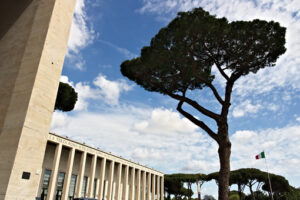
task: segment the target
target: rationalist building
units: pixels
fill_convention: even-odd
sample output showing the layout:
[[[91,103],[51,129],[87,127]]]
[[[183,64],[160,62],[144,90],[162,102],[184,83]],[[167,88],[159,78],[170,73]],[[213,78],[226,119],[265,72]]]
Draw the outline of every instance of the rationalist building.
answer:
[[[41,174],[41,179],[39,184],[39,188],[37,196],[46,200],[71,200],[77,197],[83,197],[94,198],[100,200],[164,200],[164,174],[158,171],[141,165],[125,159],[75,141],[50,133],[48,139]]]

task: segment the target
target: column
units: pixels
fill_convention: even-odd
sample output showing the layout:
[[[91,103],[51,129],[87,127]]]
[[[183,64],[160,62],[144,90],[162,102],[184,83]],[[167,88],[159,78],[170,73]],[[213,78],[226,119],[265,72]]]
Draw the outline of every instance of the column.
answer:
[[[135,195],[134,197],[135,185],[135,168],[133,167],[132,166],[131,171],[130,184],[129,199],[130,200],[136,200],[134,199]]]
[[[136,180],[135,178],[136,184],[136,189],[135,196],[135,200],[140,200],[140,195],[141,197],[140,191],[141,184],[140,186],[140,184],[141,180],[140,182],[141,176],[141,170],[139,169],[137,169]]]
[[[108,185],[108,191],[107,195],[108,193],[107,197],[108,196],[107,200],[111,200],[112,198],[112,193],[113,189],[112,188],[113,182],[114,166],[114,161],[111,161],[110,163],[109,170]]]
[[[121,188],[120,189],[121,185],[122,171],[122,164],[120,163],[118,164],[117,173],[116,188],[116,194],[115,192],[116,196],[116,199],[119,200],[120,200],[121,192],[120,194]]]
[[[90,177],[88,175],[87,177],[86,188],[86,192],[84,197],[87,198],[88,196],[89,185],[90,181]]]
[[[107,180],[103,181],[105,182],[104,189],[103,198],[104,200],[108,200],[107,192],[108,190],[108,181]]]
[[[56,145],[56,148],[53,162],[51,176],[49,185],[48,190],[47,200],[52,200],[54,197],[56,186],[57,177],[58,173],[58,169],[60,161],[61,154],[62,148],[62,144],[60,143]]]
[[[142,176],[142,200],[146,200],[146,171],[143,171]]]
[[[160,187],[161,185],[160,196],[160,200],[164,200],[164,176],[161,176],[161,183]]]
[[[159,200],[159,199],[160,191],[159,193],[160,189],[160,182],[159,177],[160,176],[156,175],[156,192],[157,198],[155,199]]]
[[[63,187],[62,196],[62,200],[68,200],[69,188],[70,183],[71,179],[73,166],[75,154],[75,149],[73,148],[71,148],[69,152],[69,155],[68,160],[66,173]]]
[[[155,176],[153,173],[151,180],[152,178],[152,189],[151,200],[155,200]]]
[[[151,182],[151,174],[149,171],[147,174],[147,198],[145,199],[150,200],[150,196]]]
[[[97,179],[96,184],[95,198],[97,198],[99,195],[99,187],[100,179]]]
[[[129,166],[127,166],[129,165],[125,166],[125,171],[123,181],[123,185],[122,196],[122,200],[127,200],[128,196],[127,189],[128,182]]]
[[[92,160],[90,171],[90,176],[89,176],[90,178],[88,192],[87,196],[90,198],[94,197],[93,196],[94,186],[94,181],[96,168],[97,160],[97,156],[95,155],[93,155]]]
[[[98,199],[101,200],[102,200],[103,196],[103,190],[104,184],[105,174],[106,162],[106,158],[103,158],[101,162],[100,171],[100,177],[99,186]]]
[[[87,153],[86,152],[82,152],[81,157],[80,166],[79,173],[77,181],[77,184],[75,192],[75,197],[77,197],[77,198],[81,196],[82,185],[85,169],[86,161],[86,157]]]

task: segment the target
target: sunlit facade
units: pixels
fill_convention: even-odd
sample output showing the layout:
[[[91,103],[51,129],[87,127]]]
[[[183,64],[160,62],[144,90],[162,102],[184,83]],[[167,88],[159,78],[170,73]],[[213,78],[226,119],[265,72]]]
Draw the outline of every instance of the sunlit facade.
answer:
[[[164,174],[158,171],[141,165],[125,159],[88,146],[54,134],[49,134],[47,145],[44,158],[38,196],[43,200],[71,200],[77,197],[87,197],[102,200],[163,200],[164,192],[163,186],[164,180]]]

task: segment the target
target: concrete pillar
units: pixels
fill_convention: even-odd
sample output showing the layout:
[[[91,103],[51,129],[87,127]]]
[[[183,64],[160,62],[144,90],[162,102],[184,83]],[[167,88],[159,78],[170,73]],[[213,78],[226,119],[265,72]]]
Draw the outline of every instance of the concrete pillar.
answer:
[[[100,179],[97,179],[96,184],[95,198],[97,198],[99,195],[99,189]]]
[[[156,176],[156,196],[157,198],[155,199],[159,200],[160,192],[159,193],[160,189],[160,178],[157,174]]]
[[[92,160],[90,171],[90,174],[89,179],[90,177],[89,183],[89,187],[87,197],[91,198],[93,197],[94,183],[95,175],[97,160],[97,156],[95,155],[93,155]]]
[[[109,170],[108,185],[108,191],[107,189],[108,193],[107,192],[108,197],[107,200],[112,200],[112,195],[113,187],[112,189],[113,183],[114,167],[114,161],[111,161],[110,163]]]
[[[83,179],[85,170],[86,160],[87,153],[86,152],[82,152],[81,157],[80,166],[79,173],[78,177],[77,182],[75,193],[75,197],[78,198],[82,195],[81,194]]]
[[[131,169],[130,184],[129,199],[130,200],[135,200],[135,169],[133,166]]]
[[[145,199],[150,200],[150,196],[151,190],[150,192],[151,188],[151,174],[149,171],[147,174],[147,198]]]
[[[151,196],[151,200],[155,200],[155,183],[156,181],[154,173],[151,177],[153,178],[151,178],[152,186],[152,191]]]
[[[117,172],[116,187],[116,193],[115,191],[116,199],[119,200],[120,200],[121,192],[121,187],[122,171],[122,165],[120,162],[118,165]]]
[[[105,174],[106,162],[106,158],[102,158],[101,163],[100,169],[99,188],[98,199],[101,200],[102,200],[104,193],[103,195],[103,191],[104,187],[103,189],[104,184]]]
[[[110,199],[115,200],[116,194],[116,182],[113,182],[112,189],[112,198]]]
[[[104,195],[103,199],[106,200],[108,200],[108,195],[107,197],[108,191],[108,182],[109,181],[105,180],[104,194]]]
[[[129,170],[129,166],[127,164],[125,167],[125,171],[123,181],[123,185],[122,196],[122,200],[127,200],[128,198],[127,188],[128,186]]]
[[[160,193],[160,200],[164,200],[164,178],[162,175],[160,181],[161,179],[160,183],[162,184],[160,184],[161,188]]]
[[[143,171],[142,174],[142,200],[146,200],[146,171]]]
[[[136,180],[136,187],[135,196],[135,200],[140,200],[141,194],[140,187],[141,189],[141,183],[140,185],[141,181],[141,170],[139,169],[137,169],[136,177],[135,182]]]
[[[62,195],[62,200],[68,200],[69,190],[70,184],[72,173],[73,166],[75,154],[75,149],[73,148],[71,148],[69,152],[68,162],[67,164],[67,168],[66,172],[65,177],[63,188]]]
[[[35,199],[38,189],[41,173],[43,160],[53,112],[60,77],[65,54],[76,0],[24,0],[20,1],[2,0],[0,8],[1,17],[0,50],[0,165],[0,200],[20,200]],[[7,27],[5,22],[14,19]],[[1,29],[5,27],[4,33]]]
[[[49,185],[48,190],[47,200],[53,200],[55,194],[57,178],[58,173],[58,169],[60,161],[61,154],[62,148],[62,144],[57,144],[56,147],[53,163],[52,168],[51,176]]]
[[[99,188],[98,196],[98,200],[102,200],[104,195],[103,193],[104,189],[104,182],[105,176],[106,162],[106,158],[102,158],[100,169]]]

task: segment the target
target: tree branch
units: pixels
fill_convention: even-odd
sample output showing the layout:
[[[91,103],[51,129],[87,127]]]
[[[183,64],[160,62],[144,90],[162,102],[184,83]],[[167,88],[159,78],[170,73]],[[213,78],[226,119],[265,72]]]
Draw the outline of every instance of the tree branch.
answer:
[[[224,104],[224,100],[223,100],[214,86],[210,83],[206,83],[206,84],[212,91],[214,95],[219,102],[219,103],[223,105]]]
[[[191,55],[192,63],[192,68],[194,73],[196,77],[207,85],[212,91],[214,95],[221,105],[225,104],[224,103],[223,99],[220,96],[217,90],[216,89],[211,83],[200,76],[198,75],[197,70],[195,65],[194,54],[192,50],[191,52],[189,48],[188,50]]]
[[[218,122],[221,116],[205,108],[200,105],[195,101],[188,98],[184,96],[182,96],[166,91],[165,93],[171,97],[175,99],[186,103],[190,105],[197,110],[202,113],[202,114],[207,116],[217,121]]]
[[[221,66],[217,59],[216,60],[209,48],[204,44],[203,45],[209,53],[206,53],[206,55],[213,59],[219,71],[223,77],[227,80],[229,80],[229,78],[222,68],[221,67]]]
[[[205,131],[207,132],[207,134],[217,142],[219,143],[219,139],[217,135],[217,134],[214,133],[204,122],[197,119],[190,114],[183,110],[182,107],[182,106],[184,102],[182,101],[181,100],[178,104],[177,109],[180,113],[192,122],[201,128]]]
[[[216,66],[219,71],[224,78],[225,78],[228,82],[229,78],[225,72],[224,71],[219,64],[216,64]]]

